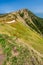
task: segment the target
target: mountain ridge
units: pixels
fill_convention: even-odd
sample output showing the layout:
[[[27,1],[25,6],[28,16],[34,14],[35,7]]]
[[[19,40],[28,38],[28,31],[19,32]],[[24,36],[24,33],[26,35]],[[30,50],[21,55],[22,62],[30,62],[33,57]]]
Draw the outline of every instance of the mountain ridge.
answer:
[[[32,27],[35,28],[35,30],[37,30],[37,32],[41,33],[40,32],[43,34],[43,22],[40,22],[40,21],[43,21],[43,19],[40,18],[34,15],[32,12],[28,11],[28,9],[22,9],[16,12],[9,13],[2,16],[3,17],[5,16],[5,19],[7,15],[8,15],[9,18],[10,20],[10,17],[13,19],[14,19],[14,17],[16,18],[18,16],[21,18],[26,22],[27,25],[29,25],[32,28]],[[24,15],[25,17],[22,16]],[[41,20],[39,21],[39,19]],[[26,16],[25,16],[26,13]],[[15,15],[13,16],[13,15]],[[29,22],[31,22],[29,23]],[[39,28],[37,29],[37,28]],[[38,30],[40,30],[38,31]],[[12,17],[11,16],[12,16]]]

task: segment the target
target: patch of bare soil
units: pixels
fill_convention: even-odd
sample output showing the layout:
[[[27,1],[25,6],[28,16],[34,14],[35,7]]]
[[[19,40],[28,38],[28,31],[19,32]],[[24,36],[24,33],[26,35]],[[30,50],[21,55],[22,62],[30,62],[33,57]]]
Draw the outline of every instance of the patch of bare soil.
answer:
[[[5,55],[3,53],[2,48],[0,48],[0,65],[2,65],[5,59]]]

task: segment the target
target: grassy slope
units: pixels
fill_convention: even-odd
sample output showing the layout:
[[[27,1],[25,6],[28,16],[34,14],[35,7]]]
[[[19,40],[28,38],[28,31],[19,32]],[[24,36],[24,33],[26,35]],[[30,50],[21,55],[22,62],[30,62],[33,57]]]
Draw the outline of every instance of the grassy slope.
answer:
[[[18,40],[15,40],[13,36],[13,39],[10,35],[10,38],[9,36],[4,34],[0,34],[0,46],[1,44],[3,51],[4,56],[5,54],[5,59],[2,65],[43,65],[42,58],[30,48],[24,44],[22,43],[24,42],[20,43],[16,42]],[[3,60],[2,59],[2,61],[3,61]]]
[[[3,34],[5,34],[6,32],[6,34],[14,36],[18,38],[21,38],[26,42],[32,46],[41,53],[43,53],[43,39],[38,33],[33,30],[31,30],[31,28],[26,26],[21,22],[14,22],[16,23],[8,24],[2,24],[4,25],[0,24],[0,31],[1,29],[0,33]]]
[[[26,19],[24,19],[25,17],[24,18],[20,18],[20,19],[19,18],[14,18],[15,17],[16,17],[14,13],[13,15],[11,14],[13,16],[13,18],[9,17],[8,13],[7,15],[5,15],[5,19],[6,19],[6,21],[5,20],[3,20],[4,18],[2,20],[0,19],[0,46],[2,46],[3,49],[3,52],[5,55],[8,54],[8,55],[6,56],[6,59],[7,61],[4,62],[5,63],[8,62],[8,65],[14,65],[14,64],[17,65],[18,64],[18,65],[25,65],[26,64],[26,65],[43,65],[43,63],[42,63],[42,58],[40,57],[40,54],[35,53],[35,51],[31,49],[31,46],[38,52],[40,53],[43,54],[43,37],[41,36],[43,32],[43,29],[41,29],[41,28],[43,28],[43,22],[42,22],[43,20],[42,19],[39,20],[39,18],[37,22],[36,23],[33,16],[32,22],[30,21],[30,25],[32,23],[32,27],[31,26],[29,26],[29,24],[27,23],[26,22],[29,22],[29,21],[25,21]],[[17,53],[20,52],[20,55],[16,57],[16,56],[12,56],[12,52],[11,52],[12,48],[16,47],[17,49],[16,51],[17,51]],[[10,21],[14,19],[16,20],[16,22],[10,24],[7,24],[6,22]],[[40,27],[40,25],[38,26],[37,25],[40,24],[38,21],[40,21],[41,22],[41,27]],[[41,33],[38,30],[40,30],[41,31]],[[36,25],[34,26],[33,23]],[[22,42],[21,42],[21,39],[22,39]],[[7,65],[7,64],[4,64],[4,65]],[[25,22],[22,21],[24,20]],[[39,23],[37,24],[37,22]],[[20,45],[19,43],[21,43]],[[26,47],[25,45],[27,45]],[[28,46],[30,46],[30,48]],[[24,50],[26,51],[24,52]],[[27,57],[25,58],[25,56]],[[12,62],[10,63],[10,61]],[[24,62],[26,62],[25,64]],[[20,40],[17,40],[20,39]],[[9,60],[12,59],[12,60]],[[28,18],[27,19],[28,20]],[[39,28],[40,27],[40,29]],[[5,34],[3,35],[3,34]],[[23,43],[23,42],[25,42]],[[25,43],[27,43],[25,44]],[[7,48],[7,47],[9,47]],[[13,62],[15,62],[13,63]],[[17,15],[18,16],[18,15]],[[4,16],[3,17],[4,17]],[[23,19],[23,20],[22,19]],[[34,20],[34,21],[33,20]],[[42,20],[42,21],[41,20]],[[34,22],[35,22],[35,23]],[[39,32],[39,33],[38,32]],[[40,33],[40,34],[39,33]],[[20,46],[20,47],[19,47]],[[23,51],[23,52],[22,51]],[[13,52],[14,53],[14,52]],[[39,56],[39,57],[38,56]],[[22,60],[23,59],[23,60]],[[26,60],[25,59],[26,59]]]
[[[16,32],[17,37],[19,37],[25,40],[28,44],[32,45],[35,49],[42,53],[43,53],[43,38],[36,32],[32,30],[31,29],[31,28],[26,26],[22,23],[18,22],[15,23],[10,25],[16,28],[17,34]]]

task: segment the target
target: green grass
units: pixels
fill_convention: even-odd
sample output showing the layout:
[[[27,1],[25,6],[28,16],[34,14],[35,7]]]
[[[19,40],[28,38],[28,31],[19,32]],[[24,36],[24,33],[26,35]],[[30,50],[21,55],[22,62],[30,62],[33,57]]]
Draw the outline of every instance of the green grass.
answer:
[[[19,21],[15,22],[14,24],[2,24],[4,25],[0,24],[0,31],[1,29],[0,33],[2,34],[6,34],[5,33],[10,36],[14,36],[18,38],[22,38],[26,43],[30,45],[35,49],[41,53],[43,53],[43,38],[40,36],[41,35],[29,27],[24,25],[22,22],[17,22]]]
[[[38,58],[37,58],[37,54],[34,53],[35,52],[28,48],[27,46],[24,44],[24,46],[23,46],[23,43],[21,44],[20,43],[16,43],[11,37],[7,36],[8,35],[0,34],[0,44],[2,47],[3,48],[3,52],[5,54],[5,58],[6,58],[5,61],[3,62],[3,65],[7,65],[8,62],[8,65],[24,65],[27,64],[27,65],[30,64],[30,65],[36,64],[36,65],[40,65],[41,63],[40,63],[41,60],[38,60]],[[15,53],[18,53],[18,55],[17,56],[14,56],[15,55]],[[16,47],[16,51],[14,51],[15,46]],[[12,51],[14,52],[14,54],[12,54]],[[34,56],[34,58],[32,56]],[[8,40],[10,40],[8,41]],[[9,42],[10,41],[10,42]],[[30,52],[31,51],[31,52]],[[34,58],[35,58],[35,59]],[[37,58],[37,59],[36,59]],[[41,59],[41,58],[40,58]],[[33,60],[32,60],[33,59]],[[31,61],[30,61],[31,60]]]
[[[39,35],[41,34],[39,34],[33,30],[31,30],[31,28],[26,26],[22,23],[21,22],[17,22],[13,24],[10,25],[13,26],[15,29],[16,27],[16,32],[19,34],[16,34],[16,36],[21,38],[25,40],[26,42],[32,46],[37,50],[41,52],[39,53],[43,53],[43,38]]]

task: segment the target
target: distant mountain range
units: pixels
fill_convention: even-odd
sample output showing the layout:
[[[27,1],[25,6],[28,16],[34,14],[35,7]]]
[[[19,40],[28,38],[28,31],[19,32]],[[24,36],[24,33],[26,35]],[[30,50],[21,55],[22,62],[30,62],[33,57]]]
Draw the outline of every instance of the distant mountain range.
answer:
[[[43,18],[41,18],[37,17],[37,16],[27,9],[21,9],[21,10],[14,12],[9,13],[1,15],[0,16],[0,49],[1,53],[0,51],[0,57],[2,57],[2,59],[0,59],[0,65],[43,65]]]

